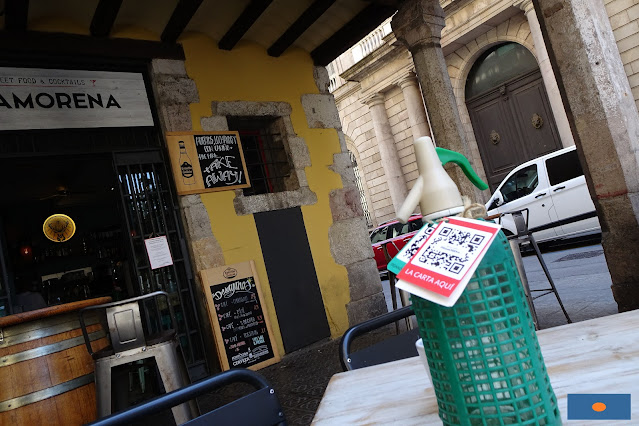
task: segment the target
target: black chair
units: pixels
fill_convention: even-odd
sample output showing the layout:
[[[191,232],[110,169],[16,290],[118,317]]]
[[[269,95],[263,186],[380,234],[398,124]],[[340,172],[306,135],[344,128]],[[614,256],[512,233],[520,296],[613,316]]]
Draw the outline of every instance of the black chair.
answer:
[[[105,426],[126,425],[146,419],[150,415],[183,403],[212,390],[223,387],[232,383],[243,382],[254,386],[257,390],[232,402],[184,423],[185,425],[194,426],[214,425],[218,426],[231,425],[258,425],[263,426],[277,425],[286,426],[286,421],[281,406],[274,390],[262,375],[247,369],[231,369],[193,384],[158,397],[129,409],[104,418],[89,424],[95,426]]]
[[[340,361],[343,371],[348,371],[369,366],[381,364],[411,357],[418,356],[415,343],[419,338],[419,329],[415,328],[386,339],[378,343],[355,352],[351,353],[351,346],[353,341],[366,333],[414,315],[413,306],[406,306],[349,328],[341,338],[339,348]]]

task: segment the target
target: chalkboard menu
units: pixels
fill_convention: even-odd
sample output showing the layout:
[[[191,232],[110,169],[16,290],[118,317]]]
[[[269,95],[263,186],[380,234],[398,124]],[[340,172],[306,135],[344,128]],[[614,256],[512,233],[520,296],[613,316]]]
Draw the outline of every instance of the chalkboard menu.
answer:
[[[250,186],[240,139],[238,133],[233,131],[226,132],[175,132],[167,133],[167,143],[178,194],[182,195],[189,194],[245,188]]]
[[[242,185],[247,183],[246,171],[244,170],[243,157],[238,134],[210,134],[208,135],[194,135],[194,139],[204,183],[206,188],[215,188]]]
[[[261,291],[253,262],[252,261],[202,271],[201,274],[208,303],[210,317],[213,324],[217,350],[223,370],[231,368],[246,368],[257,369],[278,362],[280,358],[276,347],[274,347],[270,323],[263,306]]]

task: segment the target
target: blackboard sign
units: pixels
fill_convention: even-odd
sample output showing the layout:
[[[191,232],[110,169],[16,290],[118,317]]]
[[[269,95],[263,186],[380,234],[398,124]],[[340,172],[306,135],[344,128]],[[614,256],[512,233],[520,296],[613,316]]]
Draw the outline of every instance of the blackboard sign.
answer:
[[[204,184],[206,189],[243,185],[247,184],[247,178],[239,138],[237,134],[211,134],[194,135],[195,144]]]
[[[218,191],[250,187],[250,182],[247,173],[241,143],[238,132],[232,131],[225,132],[171,132],[166,135],[169,154],[178,194],[182,195]]]
[[[209,313],[213,324],[217,350],[221,365],[224,370],[231,368],[245,368],[258,369],[279,361],[279,354],[273,343],[272,334],[269,321],[263,306],[261,292],[253,262],[225,266],[202,271],[201,274],[209,306]]]

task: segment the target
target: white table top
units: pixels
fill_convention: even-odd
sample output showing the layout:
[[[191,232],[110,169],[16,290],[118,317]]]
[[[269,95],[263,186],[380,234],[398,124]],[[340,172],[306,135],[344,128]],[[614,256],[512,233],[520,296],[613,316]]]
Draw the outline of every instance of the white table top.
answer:
[[[558,403],[564,425],[639,425],[639,310],[628,312],[538,331],[538,337],[544,359]],[[313,425],[360,425],[365,424],[440,425],[435,394],[419,357],[407,359],[337,374],[332,377],[313,421]],[[567,393],[631,393],[632,421],[567,421]]]

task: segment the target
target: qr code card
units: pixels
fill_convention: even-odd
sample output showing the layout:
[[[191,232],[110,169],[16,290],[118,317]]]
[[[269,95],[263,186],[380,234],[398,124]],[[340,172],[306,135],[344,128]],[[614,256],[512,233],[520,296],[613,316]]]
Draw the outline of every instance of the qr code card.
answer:
[[[387,265],[387,269],[397,275],[401,270],[410,260],[424,244],[429,236],[433,233],[436,228],[436,224],[430,223],[426,223],[398,253]]]
[[[493,223],[456,217],[451,217],[442,221],[436,228],[397,276],[399,280],[397,287],[423,298],[447,306],[452,306],[458,299],[497,233],[501,227]]]

